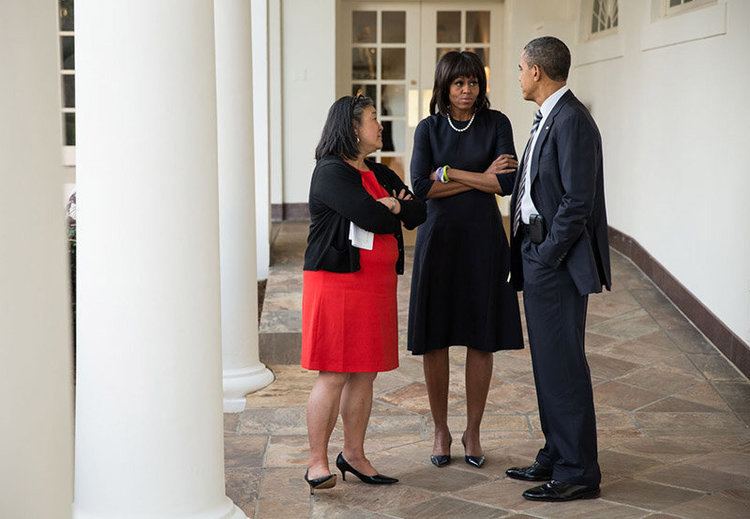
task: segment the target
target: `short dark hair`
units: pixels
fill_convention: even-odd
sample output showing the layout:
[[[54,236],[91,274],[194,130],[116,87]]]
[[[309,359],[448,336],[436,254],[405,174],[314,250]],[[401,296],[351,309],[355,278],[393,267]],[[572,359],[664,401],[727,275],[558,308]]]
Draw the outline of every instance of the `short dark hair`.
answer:
[[[440,113],[446,115],[450,113],[450,102],[449,95],[451,83],[458,77],[476,78],[479,84],[480,91],[474,106],[476,112],[484,108],[489,108],[490,103],[486,96],[487,83],[484,66],[476,53],[465,51],[461,52],[452,51],[445,54],[438,62],[436,66],[433,93],[430,103],[430,114]]]
[[[354,128],[355,124],[360,125],[362,121],[362,116],[364,109],[370,106],[375,107],[373,99],[360,95],[355,96],[344,96],[333,103],[329,110],[320,140],[315,151],[315,159],[319,160],[327,156],[334,156],[352,160],[357,159],[359,152],[359,148]]]
[[[524,48],[524,54],[526,62],[530,66],[536,65],[540,67],[551,80],[555,81],[566,81],[568,77],[571,61],[571,55],[567,46],[560,40],[554,37],[549,36],[545,36],[531,40]]]

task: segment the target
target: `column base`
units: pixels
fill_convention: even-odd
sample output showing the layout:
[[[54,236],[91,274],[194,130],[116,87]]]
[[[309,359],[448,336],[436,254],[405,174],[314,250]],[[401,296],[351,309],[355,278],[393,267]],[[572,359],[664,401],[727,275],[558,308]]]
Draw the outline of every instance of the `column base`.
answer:
[[[246,514],[226,496],[220,505],[210,510],[195,514],[187,514],[173,515],[161,513],[155,514],[151,514],[139,516],[148,519],[156,518],[163,519],[248,519]],[[72,513],[73,519],[109,519],[113,517],[122,517],[119,512],[105,513],[89,513],[77,508],[74,502]]]
[[[245,395],[252,392],[257,391],[265,387],[274,381],[274,375],[264,364],[260,363],[252,367],[236,369],[223,370],[223,409],[224,413],[238,413],[244,411],[246,404]]]

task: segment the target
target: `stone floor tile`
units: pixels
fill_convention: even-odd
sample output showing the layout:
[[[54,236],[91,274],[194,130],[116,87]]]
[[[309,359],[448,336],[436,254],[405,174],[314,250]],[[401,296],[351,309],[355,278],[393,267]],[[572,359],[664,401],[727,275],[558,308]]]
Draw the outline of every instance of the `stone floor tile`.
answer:
[[[606,450],[599,452],[599,464],[603,475],[608,476],[627,477],[654,467],[660,465],[660,462],[647,457],[642,457],[610,450]]]
[[[745,377],[732,365],[723,356],[716,354],[704,355],[706,354],[689,354],[688,357],[704,375],[708,379],[714,381],[724,381],[729,380],[746,381]]]
[[[273,383],[260,390],[246,396],[247,409],[305,406],[309,397],[310,392],[317,377],[317,372],[306,370],[297,365],[279,365],[269,366],[277,379],[283,379],[283,384]]]
[[[715,381],[713,386],[730,407],[733,411],[745,413],[750,412],[750,384],[745,381]]]
[[[723,452],[715,452],[691,459],[690,463],[704,468],[710,470],[715,470],[739,475],[750,478],[750,453],[741,453],[730,451]]]
[[[696,384],[701,381],[694,377],[655,366],[649,366],[630,373],[618,379],[618,382],[627,384],[634,386],[662,395],[666,396],[685,389]]]
[[[587,352],[590,352],[605,348],[621,342],[620,339],[594,333],[587,330],[585,334],[585,347]]]
[[[641,337],[637,339],[616,343],[605,348],[602,353],[610,357],[619,359],[640,365],[646,365],[655,363],[665,361],[677,355],[685,355],[667,338],[667,343],[645,340],[647,337]],[[658,336],[661,332],[650,335]]]
[[[666,464],[670,464],[689,459],[712,452],[718,449],[727,448],[733,444],[732,437],[724,436],[707,438],[683,437],[675,436],[673,437],[647,437],[628,440],[619,444],[614,450],[651,458]]]
[[[449,497],[445,496],[441,496],[429,501],[398,510],[396,514],[403,517],[411,519],[454,519],[462,517],[476,519],[492,519],[504,517],[508,515],[507,511]]]
[[[256,517],[255,512],[259,491],[259,487],[261,476],[261,468],[226,467],[225,470],[225,481],[226,495],[247,515],[248,519],[252,519]]]
[[[239,423],[239,413],[224,413],[223,416],[224,432],[229,433],[233,433],[237,430]]]
[[[328,499],[313,500],[312,511],[309,518],[314,519],[392,519],[394,516],[348,506],[342,504],[337,501]]]
[[[708,406],[698,403],[673,397],[667,397],[663,399],[639,409],[638,412],[711,412],[716,411],[716,408]]]
[[[638,475],[638,479],[647,480],[674,486],[712,493],[737,488],[750,488],[750,478],[737,474],[710,469],[694,464],[685,463],[666,467],[649,470]]]
[[[702,493],[644,481],[626,479],[611,484],[605,485],[602,490],[602,497],[609,501],[626,504],[655,511],[661,511],[700,497]]]
[[[706,339],[700,332],[691,325],[687,324],[688,325],[666,330],[669,336],[675,343],[679,349],[686,353],[699,354],[716,354],[716,349]]]
[[[687,519],[702,519],[709,518],[732,519],[748,519],[748,512],[747,503],[721,495],[709,495],[707,496],[674,506],[666,510],[667,513],[671,513]]]
[[[224,449],[225,467],[230,468],[239,468],[262,467],[268,441],[268,437],[264,435],[246,435],[226,434],[224,440]]]
[[[709,413],[682,413],[660,412],[636,412],[635,417],[640,426],[644,431],[661,436],[677,435],[698,437],[712,435],[734,435],[739,434],[747,430],[747,426],[732,413],[717,412]]]
[[[412,468],[398,475],[399,479],[409,486],[440,493],[447,492],[453,492],[489,481],[488,477],[482,474],[481,468],[471,471],[459,470],[451,466],[440,468],[435,467],[431,465],[424,465]]]
[[[642,307],[629,291],[616,292],[593,295],[589,298],[588,307],[588,313],[598,315],[606,318],[610,318],[626,314]],[[588,325],[597,323],[590,323],[587,321]]]
[[[261,477],[255,518],[260,519],[289,518],[305,518],[309,517],[312,499],[310,495],[309,487],[304,481],[298,468],[271,468],[263,470]],[[320,494],[329,491],[321,490]],[[317,496],[313,499],[318,499],[323,496]]]
[[[588,329],[595,333],[621,339],[633,339],[659,331],[659,325],[644,310],[639,309],[608,320],[592,326]]]
[[[630,506],[608,501],[600,498],[591,500],[581,500],[569,502],[557,503],[548,503],[530,510],[528,512],[536,517],[554,519],[640,519],[648,516],[652,512]]]
[[[239,423],[238,434],[273,434],[296,435],[307,435],[305,412],[306,413],[305,407],[299,406],[297,407],[259,408],[249,408],[239,414]]]
[[[717,389],[712,383],[705,381],[685,389],[674,394],[674,397],[693,402],[699,403],[719,410],[726,411],[730,409],[730,407]],[[722,384],[720,381],[714,384]],[[746,386],[750,389],[750,385]]]
[[[464,500],[492,507],[518,512],[522,512],[539,506],[539,502],[528,501],[522,497],[523,491],[534,486],[534,483],[519,481],[507,478],[503,478],[468,488],[451,492],[452,495]]]
[[[628,410],[629,411],[643,407],[662,398],[660,394],[648,390],[614,381],[595,386],[594,397],[596,407],[605,406],[611,408]]]
[[[346,481],[339,481],[332,491],[324,493],[320,491],[320,497],[316,494],[313,509],[317,508],[320,504],[327,505],[332,509],[345,508],[357,510],[359,512],[365,510],[390,517],[403,517],[398,515],[398,510],[421,504],[435,497],[434,493],[400,483],[392,485],[366,485],[350,474]]]
[[[488,403],[493,404],[508,412],[529,413],[536,412],[537,406],[537,399],[535,390],[524,384],[516,382],[510,382],[506,383],[501,382],[493,384],[488,394]]]
[[[592,376],[598,377],[604,379],[609,380],[621,377],[637,369],[642,368],[641,364],[614,357],[609,355],[609,349],[605,352],[589,353],[586,355]]]

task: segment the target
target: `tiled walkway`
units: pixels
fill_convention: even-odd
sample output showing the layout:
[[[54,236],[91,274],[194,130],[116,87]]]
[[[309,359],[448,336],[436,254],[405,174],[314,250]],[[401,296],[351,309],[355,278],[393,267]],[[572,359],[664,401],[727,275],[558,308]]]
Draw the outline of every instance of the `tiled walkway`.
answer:
[[[351,479],[311,498],[302,477],[306,460],[305,403],[315,375],[293,365],[271,365],[278,379],[271,386],[248,397],[248,410],[239,415],[225,415],[227,492],[251,518],[274,519],[301,518],[548,518],[750,518],[750,385],[629,261],[613,251],[614,291],[590,298],[586,348],[595,386],[603,483],[601,499],[558,505],[524,501],[519,494],[530,485],[503,477],[507,466],[529,463],[542,443],[528,349],[496,354],[494,375],[483,425],[483,445],[488,461],[483,469],[474,469],[463,463],[461,444],[453,446],[454,464],[439,470],[427,461],[431,450],[431,424],[420,359],[405,352],[404,337],[410,272],[400,279],[401,368],[379,376],[366,449],[376,468],[402,480],[394,487],[370,487]],[[276,242],[276,261],[268,286],[264,314],[279,327],[298,328],[302,248],[306,235],[305,224],[284,224]],[[454,438],[459,438],[465,424],[463,365],[465,349],[451,349],[450,425]],[[331,442],[330,464],[341,447],[340,423]]]

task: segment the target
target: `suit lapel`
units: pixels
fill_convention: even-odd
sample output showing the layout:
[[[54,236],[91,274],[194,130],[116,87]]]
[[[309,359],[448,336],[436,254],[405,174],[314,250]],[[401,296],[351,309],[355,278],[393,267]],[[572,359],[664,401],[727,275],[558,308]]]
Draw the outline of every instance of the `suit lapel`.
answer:
[[[532,185],[538,175],[539,159],[542,149],[553,125],[555,116],[557,115],[562,108],[573,96],[572,92],[569,89],[559,100],[553,108],[549,115],[544,122],[544,125],[540,127],[538,137],[532,153],[531,164],[530,184]]]

